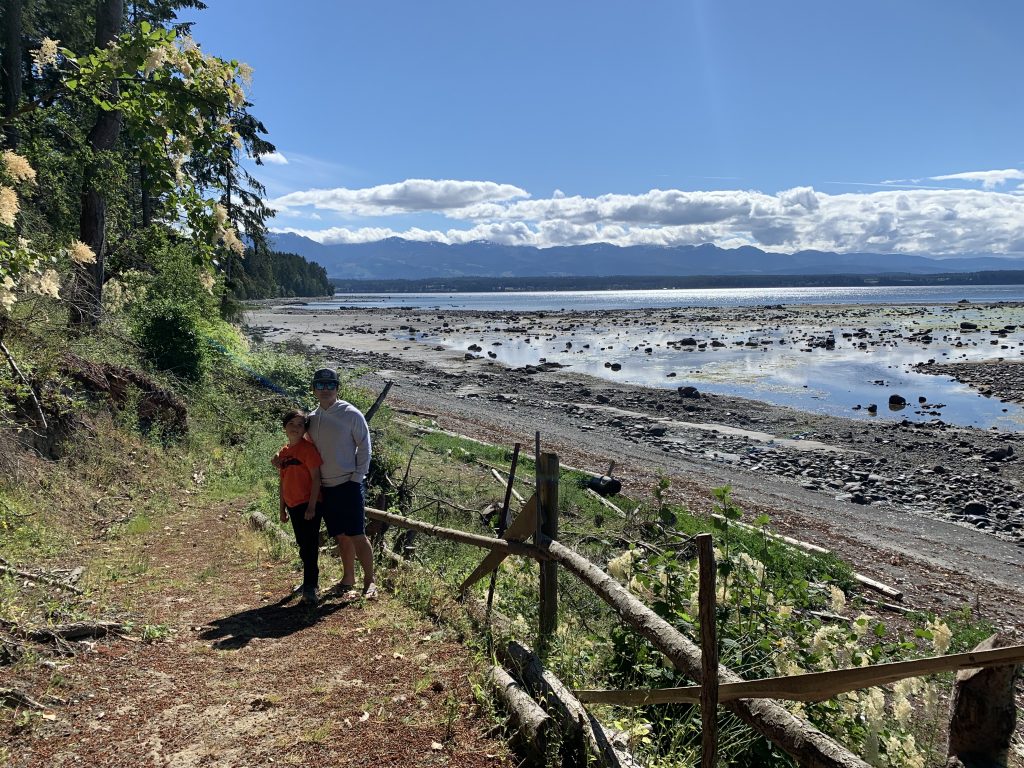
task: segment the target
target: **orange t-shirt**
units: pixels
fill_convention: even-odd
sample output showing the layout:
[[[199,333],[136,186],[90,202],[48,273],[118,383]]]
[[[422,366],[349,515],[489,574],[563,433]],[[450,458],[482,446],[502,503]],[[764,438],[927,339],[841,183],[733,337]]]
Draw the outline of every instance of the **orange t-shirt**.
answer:
[[[292,508],[309,502],[312,479],[309,471],[322,465],[322,459],[315,445],[308,440],[303,439],[294,445],[286,445],[280,449],[277,455],[281,462],[280,477],[282,496],[287,507]]]

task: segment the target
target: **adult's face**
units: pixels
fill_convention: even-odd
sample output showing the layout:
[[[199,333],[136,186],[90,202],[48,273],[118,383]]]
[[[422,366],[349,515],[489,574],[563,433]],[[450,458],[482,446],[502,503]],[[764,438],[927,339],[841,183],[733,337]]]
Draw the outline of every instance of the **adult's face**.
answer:
[[[313,393],[317,398],[320,406],[326,408],[333,404],[337,399],[337,382],[316,382],[313,386]]]

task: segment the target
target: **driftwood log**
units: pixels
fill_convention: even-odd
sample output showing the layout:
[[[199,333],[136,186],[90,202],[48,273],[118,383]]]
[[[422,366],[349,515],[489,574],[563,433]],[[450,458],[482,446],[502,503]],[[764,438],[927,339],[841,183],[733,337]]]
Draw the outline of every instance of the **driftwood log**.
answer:
[[[1016,708],[1014,696],[1014,683],[1017,667],[1011,665],[976,669],[964,669],[958,672],[951,697],[947,768],[1003,768],[1007,765],[1009,748],[1016,724]],[[1005,647],[1007,643],[995,633],[975,647],[975,652]]]

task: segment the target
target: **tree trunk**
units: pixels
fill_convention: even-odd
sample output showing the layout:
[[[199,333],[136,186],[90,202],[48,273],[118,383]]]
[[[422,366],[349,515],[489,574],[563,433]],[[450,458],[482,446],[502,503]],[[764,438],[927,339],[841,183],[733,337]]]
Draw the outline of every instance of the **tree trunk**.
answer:
[[[8,118],[15,114],[21,98],[22,90],[22,14],[23,0],[3,0],[3,49],[0,58],[0,69],[2,73],[3,117]],[[18,130],[12,122],[3,126],[6,139],[6,149],[16,149],[19,141]]]
[[[121,125],[121,112],[100,110],[87,138],[93,156],[85,169],[81,199],[80,240],[91,248],[97,257],[95,263],[89,266],[76,268],[76,281],[79,286],[71,315],[72,324],[97,326],[100,318],[106,247],[106,199],[100,187],[99,169],[103,154],[113,148],[119,136]],[[104,48],[120,34],[124,9],[123,0],[100,0],[97,9],[96,48]],[[118,89],[116,82],[110,85],[108,100],[116,101]]]

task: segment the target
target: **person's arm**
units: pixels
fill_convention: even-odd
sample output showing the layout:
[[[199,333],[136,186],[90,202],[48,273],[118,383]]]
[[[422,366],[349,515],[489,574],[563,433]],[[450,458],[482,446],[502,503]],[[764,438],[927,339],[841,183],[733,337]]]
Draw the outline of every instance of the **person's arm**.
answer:
[[[369,471],[372,451],[370,434],[367,423],[361,413],[357,413],[358,417],[353,428],[352,436],[355,443],[356,453],[356,465],[355,474],[361,480],[365,478]]]
[[[279,472],[279,511],[280,521],[283,523],[288,521],[288,514],[283,495],[283,481]],[[277,456],[275,454],[275,460],[279,460]]]
[[[309,472],[311,480],[310,498],[305,511],[305,517],[306,521],[314,519],[317,503],[320,493],[321,478],[319,466],[309,467]]]

